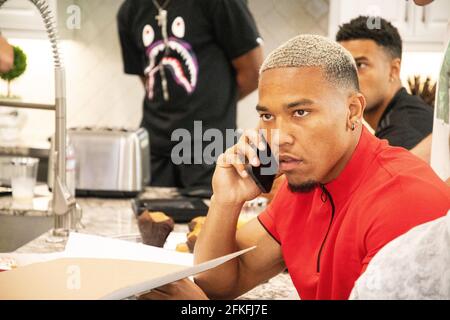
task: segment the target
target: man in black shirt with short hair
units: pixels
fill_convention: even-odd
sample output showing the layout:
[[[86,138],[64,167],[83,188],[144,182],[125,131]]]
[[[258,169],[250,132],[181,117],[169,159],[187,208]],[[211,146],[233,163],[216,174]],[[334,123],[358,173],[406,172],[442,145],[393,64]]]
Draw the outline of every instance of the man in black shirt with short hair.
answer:
[[[379,138],[388,140],[390,145],[403,147],[410,150],[431,133],[433,122],[433,109],[419,97],[408,94],[401,84],[400,75],[402,48],[402,41],[397,29],[391,23],[380,17],[374,17],[360,16],[341,26],[336,36],[336,40],[353,55],[357,66],[361,91],[366,98],[367,104],[364,114],[364,118],[375,131],[375,135]]]
[[[152,185],[185,188],[201,186],[210,186],[214,165],[205,162],[202,155],[194,145],[200,145],[202,151],[208,142],[203,142],[202,134],[208,129],[217,129],[225,136],[226,129],[236,129],[236,109],[237,101],[257,88],[259,68],[263,58],[259,34],[253,19],[244,0],[126,0],[120,8],[117,18],[125,73],[141,76],[146,90],[143,118],[141,125],[149,131],[150,136]],[[188,163],[174,163],[172,150],[180,141],[172,141],[172,133],[178,129],[182,129],[176,133],[184,133],[183,139],[191,148]],[[194,125],[194,121],[201,121],[201,134],[198,136],[198,122]]]

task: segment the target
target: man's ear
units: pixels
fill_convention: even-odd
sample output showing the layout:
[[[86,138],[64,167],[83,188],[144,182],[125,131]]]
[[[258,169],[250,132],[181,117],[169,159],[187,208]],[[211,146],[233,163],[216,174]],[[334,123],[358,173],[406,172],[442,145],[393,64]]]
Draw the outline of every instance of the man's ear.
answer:
[[[366,106],[366,101],[364,96],[360,93],[353,93],[349,96],[348,101],[348,105],[349,111],[347,121],[347,127],[353,130],[359,125],[362,121],[364,110]]]
[[[397,80],[401,79],[400,78],[401,64],[401,59],[399,58],[395,58],[394,60],[393,58],[391,62],[390,79]]]

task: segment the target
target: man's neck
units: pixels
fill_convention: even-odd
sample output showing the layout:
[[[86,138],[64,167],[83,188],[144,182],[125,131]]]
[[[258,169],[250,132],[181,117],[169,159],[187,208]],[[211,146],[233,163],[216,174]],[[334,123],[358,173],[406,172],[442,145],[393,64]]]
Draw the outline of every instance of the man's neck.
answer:
[[[395,87],[394,85],[389,93],[381,103],[377,106],[376,106],[369,110],[366,110],[364,114],[364,118],[371,127],[376,131],[378,127],[380,120],[389,104],[392,100],[398,91],[402,86],[400,82],[399,81]]]
[[[337,178],[345,168],[352,157],[354,152],[355,151],[362,133],[362,125],[360,125],[352,132],[353,136],[351,141],[346,151],[333,168],[321,183],[326,184]]]

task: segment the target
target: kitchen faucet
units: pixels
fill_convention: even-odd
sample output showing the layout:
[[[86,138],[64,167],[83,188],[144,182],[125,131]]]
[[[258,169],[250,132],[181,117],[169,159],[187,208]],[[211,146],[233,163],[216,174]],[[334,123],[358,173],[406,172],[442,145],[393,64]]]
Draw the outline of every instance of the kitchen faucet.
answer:
[[[69,231],[77,228],[81,218],[81,209],[76,202],[74,196],[70,195],[66,185],[66,96],[65,69],[60,56],[57,37],[57,32],[49,6],[46,0],[28,0],[36,6],[40,13],[44,23],[52,48],[54,62],[55,76],[55,105],[27,103],[6,101],[0,101],[0,106],[46,110],[51,110],[55,112],[55,153],[49,155],[55,159],[54,167],[49,169],[54,171],[53,195],[52,199],[51,210],[54,216],[54,227],[52,234],[56,242],[58,237],[62,238],[68,235]],[[9,0],[0,0],[0,9],[4,3]]]

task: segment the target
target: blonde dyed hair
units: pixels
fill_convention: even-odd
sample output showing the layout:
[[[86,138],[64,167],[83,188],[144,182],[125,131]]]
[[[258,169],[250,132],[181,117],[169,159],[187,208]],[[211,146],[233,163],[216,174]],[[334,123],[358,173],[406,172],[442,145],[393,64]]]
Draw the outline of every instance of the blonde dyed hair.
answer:
[[[339,44],[322,36],[305,34],[307,35],[300,35],[289,40],[276,49],[268,55],[260,69],[260,74],[267,70],[279,68],[298,67],[317,67],[322,69],[327,80],[334,84],[359,91],[359,85],[355,61],[349,52]]]

